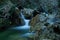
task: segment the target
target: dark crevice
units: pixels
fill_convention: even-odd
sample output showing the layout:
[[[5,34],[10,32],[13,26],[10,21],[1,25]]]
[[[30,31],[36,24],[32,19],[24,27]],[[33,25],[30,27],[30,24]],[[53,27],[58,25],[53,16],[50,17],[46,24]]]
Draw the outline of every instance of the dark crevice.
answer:
[[[34,18],[37,14],[41,14],[35,10],[33,12],[33,16]]]
[[[47,26],[50,24],[48,23],[43,24],[46,26]]]
[[[55,33],[60,34],[60,30],[59,27],[54,27],[53,30]]]

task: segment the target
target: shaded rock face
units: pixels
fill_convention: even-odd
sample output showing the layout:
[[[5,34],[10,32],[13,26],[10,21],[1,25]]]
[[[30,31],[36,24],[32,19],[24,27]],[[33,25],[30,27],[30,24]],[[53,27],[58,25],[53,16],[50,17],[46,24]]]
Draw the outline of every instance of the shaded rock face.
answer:
[[[36,15],[36,16],[31,19],[29,23],[30,23],[31,26],[35,26],[35,24],[36,24],[40,21],[39,16],[39,14]]]
[[[44,29],[45,28],[45,26],[43,26],[45,23],[47,19],[46,13],[42,12],[36,15],[35,17],[32,18],[30,21],[30,23],[29,23],[31,25],[31,30],[40,30],[41,28]],[[47,24],[46,25],[47,25]],[[43,26],[43,27],[42,26]]]
[[[47,17],[44,12],[38,13],[40,12],[34,12],[36,13],[32,15],[34,16],[30,21],[30,25],[34,26],[36,24],[40,22],[43,22],[47,20]]]
[[[9,3],[2,6],[3,7],[0,6],[1,7],[0,10],[0,29],[3,30],[5,29],[8,28],[9,24],[10,25],[9,19],[8,19],[10,15],[9,11],[13,4],[9,1],[6,2]],[[5,28],[5,27],[6,27],[7,28]]]
[[[55,33],[60,34],[60,30],[59,27],[54,27],[53,29]]]
[[[19,10],[23,9],[23,7],[19,5],[17,5],[17,6]]]
[[[60,35],[60,24],[59,23],[55,23],[53,26],[53,32],[59,35]]]
[[[13,5],[10,1],[7,2],[8,4],[3,5],[0,10],[0,31],[3,30],[5,30],[11,27],[11,26],[15,26],[24,25],[25,24],[23,19],[21,18],[20,14],[20,10]]]
[[[24,21],[21,17],[19,13],[20,13],[19,9],[15,9],[15,11],[14,9],[10,17],[11,18],[9,18],[12,23],[12,25],[24,25]]]
[[[40,14],[38,11],[34,10],[32,14],[33,14],[33,18],[34,17],[38,14]]]

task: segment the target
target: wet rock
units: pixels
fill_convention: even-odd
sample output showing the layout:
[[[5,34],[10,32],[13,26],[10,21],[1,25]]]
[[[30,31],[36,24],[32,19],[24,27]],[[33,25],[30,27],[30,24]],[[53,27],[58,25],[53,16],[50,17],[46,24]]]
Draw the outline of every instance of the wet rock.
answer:
[[[25,8],[24,7],[23,11],[22,11],[25,18],[26,19],[31,19],[33,15],[33,13],[32,15],[33,9],[27,8],[29,9]]]
[[[40,14],[39,17],[40,21],[42,22],[47,20],[47,18],[48,14],[47,14],[44,12]]]
[[[38,14],[30,20],[30,24],[31,26],[35,26],[35,24],[36,24],[40,21],[39,16],[39,14]]]
[[[32,26],[31,29],[38,30],[40,30],[40,28],[42,29],[46,28],[42,25],[46,25],[45,26],[48,24],[45,24],[47,19],[47,17],[46,13],[40,13],[42,14],[38,14],[30,20],[30,26]]]
[[[54,33],[55,33],[60,35],[60,24],[59,23],[55,23],[53,26],[53,29]]]
[[[17,8],[14,10],[12,10],[12,14],[10,16],[10,18],[9,18],[12,23],[10,24],[15,25],[24,25],[25,24],[23,19],[21,18],[19,9]]]

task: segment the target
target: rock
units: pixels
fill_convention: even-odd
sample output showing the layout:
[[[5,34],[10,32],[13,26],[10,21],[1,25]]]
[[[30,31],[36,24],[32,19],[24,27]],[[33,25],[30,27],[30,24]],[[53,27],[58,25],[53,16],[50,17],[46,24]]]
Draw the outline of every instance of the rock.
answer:
[[[2,5],[0,6],[1,8],[0,8],[0,29],[2,29],[0,30],[1,31],[1,30],[4,30],[10,26],[10,22],[8,18],[9,18],[10,15],[9,11],[12,6],[14,5],[9,1],[6,0],[7,2],[6,2],[7,4],[5,4],[3,6]],[[4,3],[5,3],[5,2]],[[2,6],[2,7],[1,6]],[[6,28],[5,28],[6,27]]]
[[[52,40],[55,39],[58,40],[60,38],[60,23],[55,21],[59,21],[59,17],[56,17],[57,15],[55,16],[54,12],[53,14],[48,14],[46,15],[46,13],[41,13],[41,14],[39,14],[39,19],[40,21],[35,24],[36,21],[33,20],[33,21],[32,20],[30,21],[31,22],[31,28],[30,29],[31,32],[36,32],[39,38],[38,38],[38,40],[48,39],[47,40],[49,39],[49,40]],[[47,20],[50,20],[51,21],[53,20],[54,23],[51,25],[51,23],[47,22]],[[35,20],[39,20],[36,18]],[[37,15],[35,16],[36,17]],[[33,19],[34,17],[32,18]],[[51,16],[53,16],[51,17]],[[51,20],[51,19],[53,19]],[[54,15],[53,14],[54,14]],[[59,35],[59,36],[58,35]]]
[[[42,22],[47,20],[47,15],[49,14],[46,15],[45,11],[43,14],[42,12],[39,16],[40,21]]]
[[[39,14],[36,15],[36,16],[31,19],[29,23],[30,23],[31,26],[35,26],[39,21],[40,23]]]
[[[38,14],[41,14],[36,10],[34,10],[32,14],[33,14],[33,18],[34,17]]]
[[[17,6],[19,10],[20,10],[24,8],[21,6]]]
[[[10,16],[10,18],[9,18],[12,23],[10,24],[15,25],[24,25],[25,24],[23,19],[21,18],[19,9],[17,8],[14,9],[16,10],[12,10],[12,14]]]
[[[31,27],[32,25],[31,30],[33,27],[34,30],[40,30],[41,26],[43,29],[45,27],[42,27],[46,22],[47,18],[47,17],[46,13],[40,13],[42,14],[38,14],[30,20],[30,22],[29,23]],[[37,28],[38,29],[36,29],[36,28]]]
[[[8,4],[3,5],[0,9],[0,31],[5,30],[13,26],[14,27],[15,26],[24,25],[25,24],[24,21],[20,16],[20,10],[13,5],[9,0],[7,3]]]
[[[29,9],[25,8],[24,7],[23,11],[22,11],[25,18],[26,19],[31,19],[33,15],[33,13],[32,15],[33,9],[27,8]]]
[[[45,0],[40,0],[40,7],[41,5],[43,9],[44,7],[44,10],[48,12],[50,10],[51,11],[55,11],[53,10],[57,8],[54,7],[58,7],[58,1],[56,0],[47,0],[49,1]]]

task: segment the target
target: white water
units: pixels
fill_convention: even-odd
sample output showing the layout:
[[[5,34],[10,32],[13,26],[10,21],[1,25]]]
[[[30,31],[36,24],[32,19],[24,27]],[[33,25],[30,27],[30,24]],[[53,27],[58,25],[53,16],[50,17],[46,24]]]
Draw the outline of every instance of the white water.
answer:
[[[29,22],[30,20],[25,19],[25,18],[22,12],[21,11],[21,16],[25,22],[25,25],[23,26],[14,27],[13,29],[22,30],[26,29],[30,29]]]
[[[31,27],[28,25],[29,22],[30,21],[25,19],[24,22],[25,20],[25,25],[23,26],[16,27],[13,29],[19,29],[17,30],[21,29],[19,30],[23,29],[21,30],[28,29]]]

